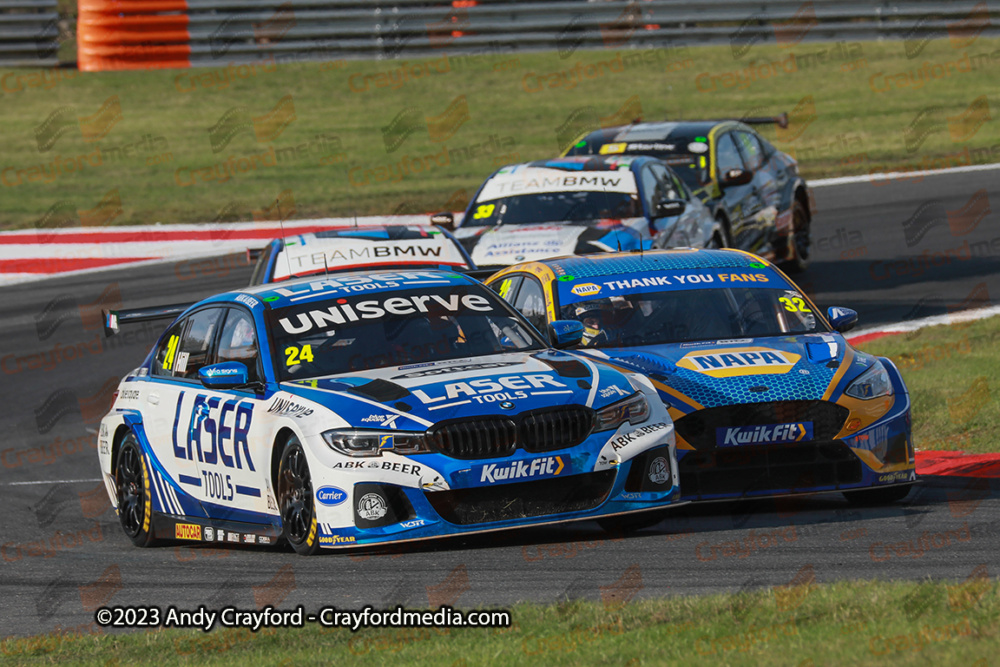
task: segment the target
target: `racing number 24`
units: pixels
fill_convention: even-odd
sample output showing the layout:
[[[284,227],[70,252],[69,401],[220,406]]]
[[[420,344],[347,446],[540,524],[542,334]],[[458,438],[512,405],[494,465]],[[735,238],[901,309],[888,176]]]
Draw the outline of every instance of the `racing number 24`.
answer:
[[[314,358],[310,344],[306,344],[300,348],[292,346],[286,348],[284,352],[286,356],[286,366],[293,366],[305,362],[313,362]]]

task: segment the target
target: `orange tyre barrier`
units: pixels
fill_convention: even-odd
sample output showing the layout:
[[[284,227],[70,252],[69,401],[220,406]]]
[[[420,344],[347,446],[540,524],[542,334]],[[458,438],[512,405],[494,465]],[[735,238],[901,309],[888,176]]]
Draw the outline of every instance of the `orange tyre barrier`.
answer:
[[[187,3],[183,0],[78,0],[77,38],[78,44],[78,67],[82,71],[177,68],[190,66],[190,36],[188,29]]]

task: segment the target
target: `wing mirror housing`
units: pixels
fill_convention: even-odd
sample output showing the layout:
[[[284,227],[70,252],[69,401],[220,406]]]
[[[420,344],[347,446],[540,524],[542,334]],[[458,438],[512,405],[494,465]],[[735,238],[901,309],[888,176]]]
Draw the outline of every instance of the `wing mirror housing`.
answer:
[[[669,217],[674,217],[683,214],[687,207],[687,203],[682,200],[665,200],[657,203],[654,208],[654,213],[656,218]]]
[[[244,386],[249,383],[249,375],[247,367],[244,363],[236,361],[230,361],[202,367],[198,372],[198,377],[204,387],[211,389],[224,390]]]
[[[434,225],[442,227],[453,231],[455,227],[455,221],[453,213],[449,212],[439,212],[430,216],[430,222]]]
[[[720,183],[721,187],[727,187],[745,185],[751,182],[753,178],[753,172],[742,169],[730,169],[724,173]]]
[[[564,349],[578,346],[582,341],[584,330],[584,324],[576,320],[557,320],[552,322],[548,326],[549,332],[549,336],[553,346],[557,349]]]
[[[827,311],[827,316],[832,327],[837,331],[841,333],[845,333],[855,327],[858,321],[858,313],[854,310],[842,307],[830,307]]]

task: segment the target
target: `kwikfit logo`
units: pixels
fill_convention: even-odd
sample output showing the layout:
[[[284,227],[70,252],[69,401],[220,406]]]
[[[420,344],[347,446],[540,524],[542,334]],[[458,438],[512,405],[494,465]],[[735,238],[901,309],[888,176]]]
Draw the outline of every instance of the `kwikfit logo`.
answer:
[[[813,422],[808,422],[798,423],[717,428],[717,444],[721,446],[734,446],[752,444],[766,444],[796,442],[813,439]]]
[[[517,461],[506,465],[494,464],[489,464],[482,467],[481,472],[480,482],[490,483],[553,476],[557,476],[564,470],[564,464],[561,455],[552,457],[544,457],[527,461]]]

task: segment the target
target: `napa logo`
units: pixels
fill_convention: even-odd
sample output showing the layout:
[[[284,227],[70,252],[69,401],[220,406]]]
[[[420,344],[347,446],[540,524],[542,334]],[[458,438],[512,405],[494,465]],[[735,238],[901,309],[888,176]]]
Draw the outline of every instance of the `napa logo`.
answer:
[[[789,372],[801,358],[801,355],[762,347],[748,347],[694,351],[689,353],[679,360],[676,366],[717,378],[770,374],[783,374]]]
[[[336,487],[328,486],[322,486],[316,492],[316,497],[319,502],[326,506],[336,506],[342,504],[347,498],[346,492]]]
[[[574,286],[570,291],[577,296],[584,297],[598,294],[601,290],[601,286],[593,283],[585,283]]]

